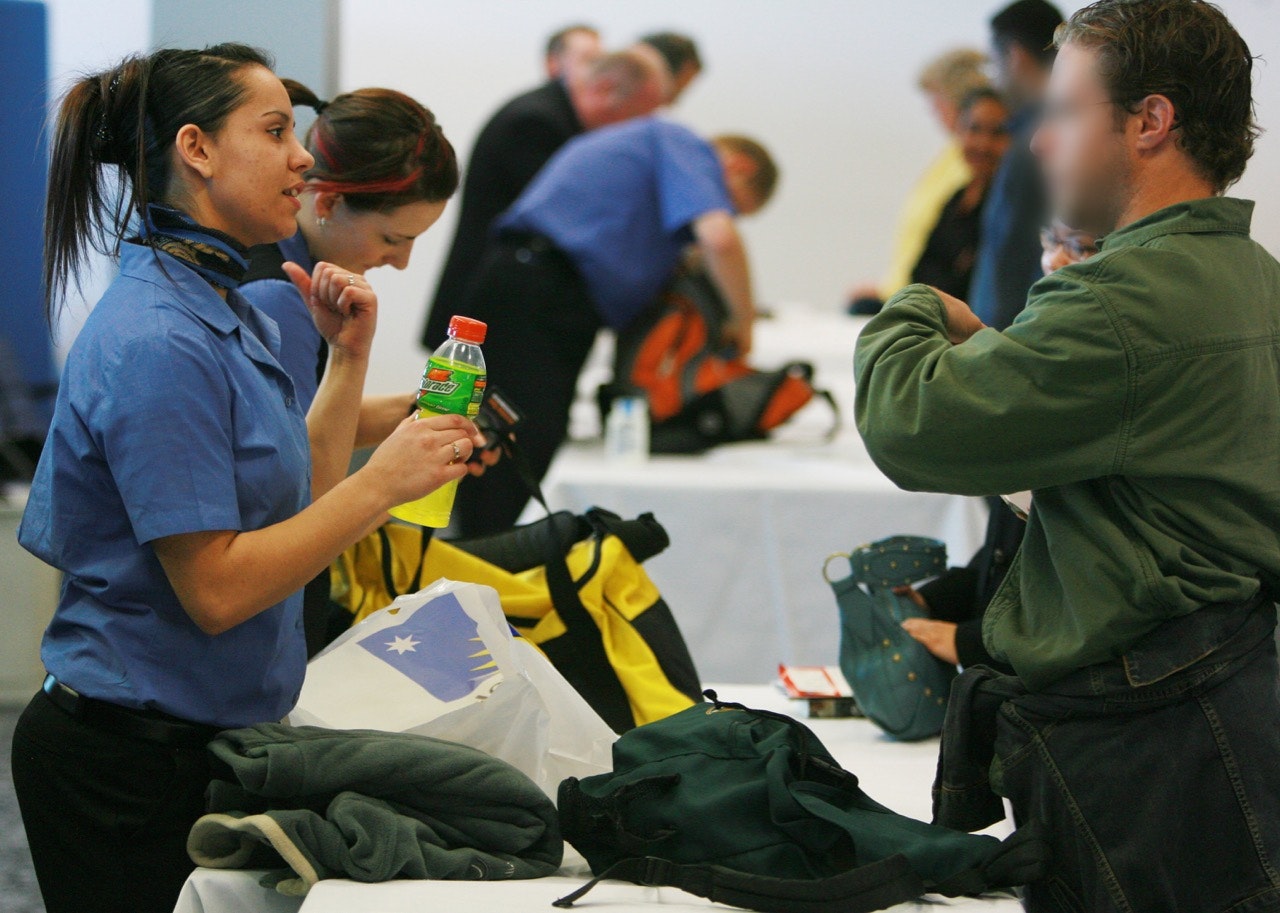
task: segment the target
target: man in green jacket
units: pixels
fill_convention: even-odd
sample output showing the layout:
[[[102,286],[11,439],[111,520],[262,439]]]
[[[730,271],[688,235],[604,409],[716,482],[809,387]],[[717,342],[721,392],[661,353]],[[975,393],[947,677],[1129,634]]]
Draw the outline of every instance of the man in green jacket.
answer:
[[[1280,910],[1280,704],[1272,600],[1280,585],[1280,264],[1248,236],[1253,203],[1221,196],[1243,173],[1254,144],[1250,50],[1219,9],[1199,0],[1100,0],[1063,25],[1040,128],[1033,141],[1057,215],[1067,224],[1105,237],[1099,255],[1038,281],[1020,318],[1004,333],[984,328],[964,303],[919,285],[904,290],[860,335],[856,357],[858,426],[877,465],[904,488],[981,495],[1034,490],[1025,544],[983,623],[986,646],[1017,672],[1016,686],[974,669],[987,685],[961,684],[943,743],[944,768],[952,732],[976,740],[981,691],[999,692],[991,784],[1011,800],[1020,824],[1035,818],[1048,827],[1055,850],[1054,876],[1026,896],[1029,910],[1185,911]]]

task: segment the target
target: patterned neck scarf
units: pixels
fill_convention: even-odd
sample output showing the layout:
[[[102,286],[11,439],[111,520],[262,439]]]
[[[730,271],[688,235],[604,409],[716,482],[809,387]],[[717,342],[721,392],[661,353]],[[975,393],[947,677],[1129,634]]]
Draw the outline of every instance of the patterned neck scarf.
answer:
[[[140,239],[143,243],[178,258],[216,288],[233,289],[240,285],[248,269],[248,248],[226,234],[200,225],[179,210],[158,204],[151,204],[147,208],[140,230]]]

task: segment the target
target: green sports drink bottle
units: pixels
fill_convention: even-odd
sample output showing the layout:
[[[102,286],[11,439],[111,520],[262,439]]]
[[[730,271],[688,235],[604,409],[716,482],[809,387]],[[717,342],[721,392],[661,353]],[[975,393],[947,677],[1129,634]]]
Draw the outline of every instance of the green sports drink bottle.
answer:
[[[484,322],[456,315],[450,322],[447,340],[430,358],[424,371],[417,401],[419,418],[445,414],[461,415],[473,419],[478,415],[487,384],[485,362],[480,347],[487,333],[487,326]],[[458,484],[452,480],[427,496],[391,509],[390,514],[395,518],[423,526],[441,528],[448,527]]]

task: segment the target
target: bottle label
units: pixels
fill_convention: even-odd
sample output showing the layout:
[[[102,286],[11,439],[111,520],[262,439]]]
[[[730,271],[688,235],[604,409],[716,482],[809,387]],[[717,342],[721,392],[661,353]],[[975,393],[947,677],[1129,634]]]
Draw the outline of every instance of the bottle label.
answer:
[[[467,370],[448,361],[432,357],[428,362],[419,391],[418,404],[420,409],[437,414],[456,414],[473,418],[478,414],[486,386],[486,375]]]

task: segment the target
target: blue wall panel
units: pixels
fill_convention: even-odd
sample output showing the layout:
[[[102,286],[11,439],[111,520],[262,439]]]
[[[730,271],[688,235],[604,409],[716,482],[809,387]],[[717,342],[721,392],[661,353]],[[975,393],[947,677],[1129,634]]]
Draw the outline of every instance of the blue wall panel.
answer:
[[[47,172],[47,152],[44,134],[48,89],[47,17],[44,3],[0,0],[0,35],[4,36],[5,53],[0,54],[0,251],[4,251],[4,267],[0,272],[0,333],[19,364],[22,376],[33,388],[51,391],[56,381],[49,336],[43,317],[40,269],[43,201]]]

